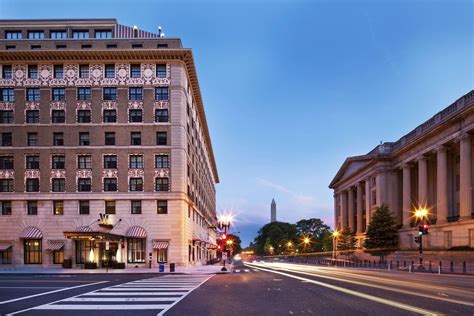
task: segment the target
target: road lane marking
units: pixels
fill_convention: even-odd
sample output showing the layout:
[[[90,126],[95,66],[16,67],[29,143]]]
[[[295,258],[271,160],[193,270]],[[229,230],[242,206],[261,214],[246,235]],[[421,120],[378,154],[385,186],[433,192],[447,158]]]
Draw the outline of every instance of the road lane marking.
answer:
[[[234,270],[234,272],[240,273],[240,271],[241,270],[238,269]]]
[[[119,304],[96,305],[88,304],[79,304],[73,305],[67,304],[69,305],[44,305],[33,308],[36,310],[149,310],[151,309],[156,310],[160,310],[165,309],[169,305],[145,304],[136,305],[134,304],[127,305]]]
[[[148,292],[144,293],[140,292],[128,292],[124,293],[116,292],[95,292],[87,293],[80,296],[177,296],[182,295],[186,293],[186,291],[182,291],[184,292]]]
[[[248,269],[244,269],[245,272],[250,272],[250,270]]]
[[[106,297],[79,297],[75,298],[69,298],[62,301],[71,302],[142,302],[165,301],[174,301],[178,299],[178,297],[169,298],[165,297],[155,297],[157,298],[149,297],[145,298],[141,297],[126,297],[120,298],[112,297],[114,298]]]
[[[4,286],[6,287],[0,287],[0,289],[60,289],[65,288],[64,286],[62,287],[53,286],[49,287],[48,286],[44,287],[33,287],[25,286],[23,287],[19,286],[14,286],[10,287]]]
[[[292,278],[311,283],[334,290],[369,300],[390,306],[408,311],[417,313],[423,315],[442,315],[441,313],[428,310],[424,309],[414,306],[406,304],[393,301],[379,297],[359,292],[341,287],[326,283],[302,277],[279,271],[277,271],[260,267],[254,266],[255,268],[272,273],[283,275]],[[249,263],[247,264],[252,266],[254,265]]]
[[[0,302],[0,305],[14,302],[28,299],[36,297],[55,293],[63,291],[75,289],[87,286],[95,285],[105,283],[109,281],[101,281],[99,282],[92,283],[86,284],[84,284],[72,287],[63,288],[51,291],[45,292],[40,293],[27,296],[21,297]]]
[[[107,291],[151,291],[161,290],[164,291],[179,291],[190,290],[194,289],[192,287],[184,288],[140,288],[130,288],[126,287],[118,288],[110,287],[112,288],[107,288]]]

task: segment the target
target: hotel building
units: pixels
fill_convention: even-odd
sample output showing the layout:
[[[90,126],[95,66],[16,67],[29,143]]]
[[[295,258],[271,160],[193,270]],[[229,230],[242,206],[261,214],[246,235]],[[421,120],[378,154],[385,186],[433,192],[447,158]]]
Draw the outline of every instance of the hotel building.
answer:
[[[474,194],[473,190],[474,178],[473,140],[474,134],[474,91],[471,91],[395,142],[382,143],[365,155],[350,157],[346,159],[329,186],[334,192],[334,220],[337,230],[348,226],[356,235],[361,246],[366,229],[375,210],[382,204],[386,204],[394,214],[398,222],[402,250],[416,249],[418,245],[414,239],[418,234],[418,227],[413,216],[415,209],[425,207],[429,208],[429,234],[424,237],[424,249],[445,250],[458,246],[467,246],[474,247],[474,213],[473,204]]]
[[[215,186],[219,181],[197,76],[191,49],[183,48],[180,39],[163,37],[161,33],[153,33],[118,24],[115,19],[85,19],[79,20],[0,20],[0,266],[72,266],[156,267],[161,261],[178,265],[203,264],[216,256],[216,197]]]

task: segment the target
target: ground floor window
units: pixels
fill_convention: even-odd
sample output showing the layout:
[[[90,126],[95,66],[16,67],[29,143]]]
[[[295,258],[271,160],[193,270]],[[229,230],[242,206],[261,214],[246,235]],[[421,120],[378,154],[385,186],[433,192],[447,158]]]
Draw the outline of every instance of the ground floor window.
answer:
[[[163,262],[165,262],[165,264],[168,260],[168,249],[166,248],[162,249],[157,249],[157,261],[158,263]]]
[[[58,250],[54,250],[53,253],[53,264],[62,264],[64,259],[64,250],[62,249]]]
[[[128,257],[127,256],[128,263],[144,263],[146,258],[146,239],[144,238],[129,238],[127,239]]]
[[[89,256],[90,250],[94,248],[94,242],[90,240],[76,240],[75,242],[76,256],[76,264],[83,264],[87,262]]]
[[[3,251],[0,251],[0,264],[11,264],[12,262],[12,251],[11,246],[10,248]]]
[[[27,264],[41,264],[42,262],[42,240],[38,239],[31,239],[27,240],[24,240],[24,263]]]

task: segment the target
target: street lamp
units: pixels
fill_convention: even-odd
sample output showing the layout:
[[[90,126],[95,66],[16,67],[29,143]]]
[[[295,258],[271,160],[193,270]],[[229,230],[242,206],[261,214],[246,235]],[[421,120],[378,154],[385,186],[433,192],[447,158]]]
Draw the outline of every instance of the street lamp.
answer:
[[[337,243],[337,239],[340,233],[338,232],[340,231],[335,230],[332,232],[333,242],[333,257],[334,261],[336,259]]]
[[[415,238],[415,241],[419,243],[419,269],[423,269],[423,235],[427,234],[428,232],[428,226],[426,222],[429,213],[427,209],[423,207],[416,210],[415,209],[414,215],[418,224],[418,222],[420,223],[419,230],[419,236]]]
[[[224,229],[223,237],[224,241],[227,237],[227,230],[231,228],[230,227],[232,224],[233,220],[233,216],[230,214],[221,214],[218,219],[218,226],[220,229]],[[226,252],[227,256],[228,254],[226,245],[232,245],[232,240],[227,240],[223,247],[222,253]],[[223,266],[221,270],[222,271],[227,271],[226,267],[225,266],[225,259],[223,259]]]

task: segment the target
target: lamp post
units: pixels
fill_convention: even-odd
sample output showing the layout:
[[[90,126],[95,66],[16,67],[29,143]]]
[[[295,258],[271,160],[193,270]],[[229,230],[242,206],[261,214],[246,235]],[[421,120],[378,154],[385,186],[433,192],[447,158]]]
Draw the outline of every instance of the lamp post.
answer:
[[[332,234],[333,240],[333,257],[334,261],[336,259],[337,245],[337,239],[339,235],[339,233],[336,229],[335,232],[334,230]]]
[[[419,234],[418,238],[419,246],[419,269],[422,269],[423,265],[423,235],[428,233],[427,232],[427,226],[425,222],[426,217],[427,218],[428,214],[428,210],[425,208],[416,209],[414,214],[416,219],[421,225],[420,227],[419,225]]]
[[[230,215],[224,215],[226,214],[222,215],[218,218],[218,226],[219,228],[224,230],[223,239],[227,239],[227,230],[230,229],[231,223],[232,225],[233,217]],[[228,254],[227,250],[228,240],[223,246],[222,253],[226,252],[226,254]],[[222,271],[227,271],[226,267],[225,266],[225,259],[223,259],[223,266],[221,270]],[[231,243],[232,245],[232,240]]]

